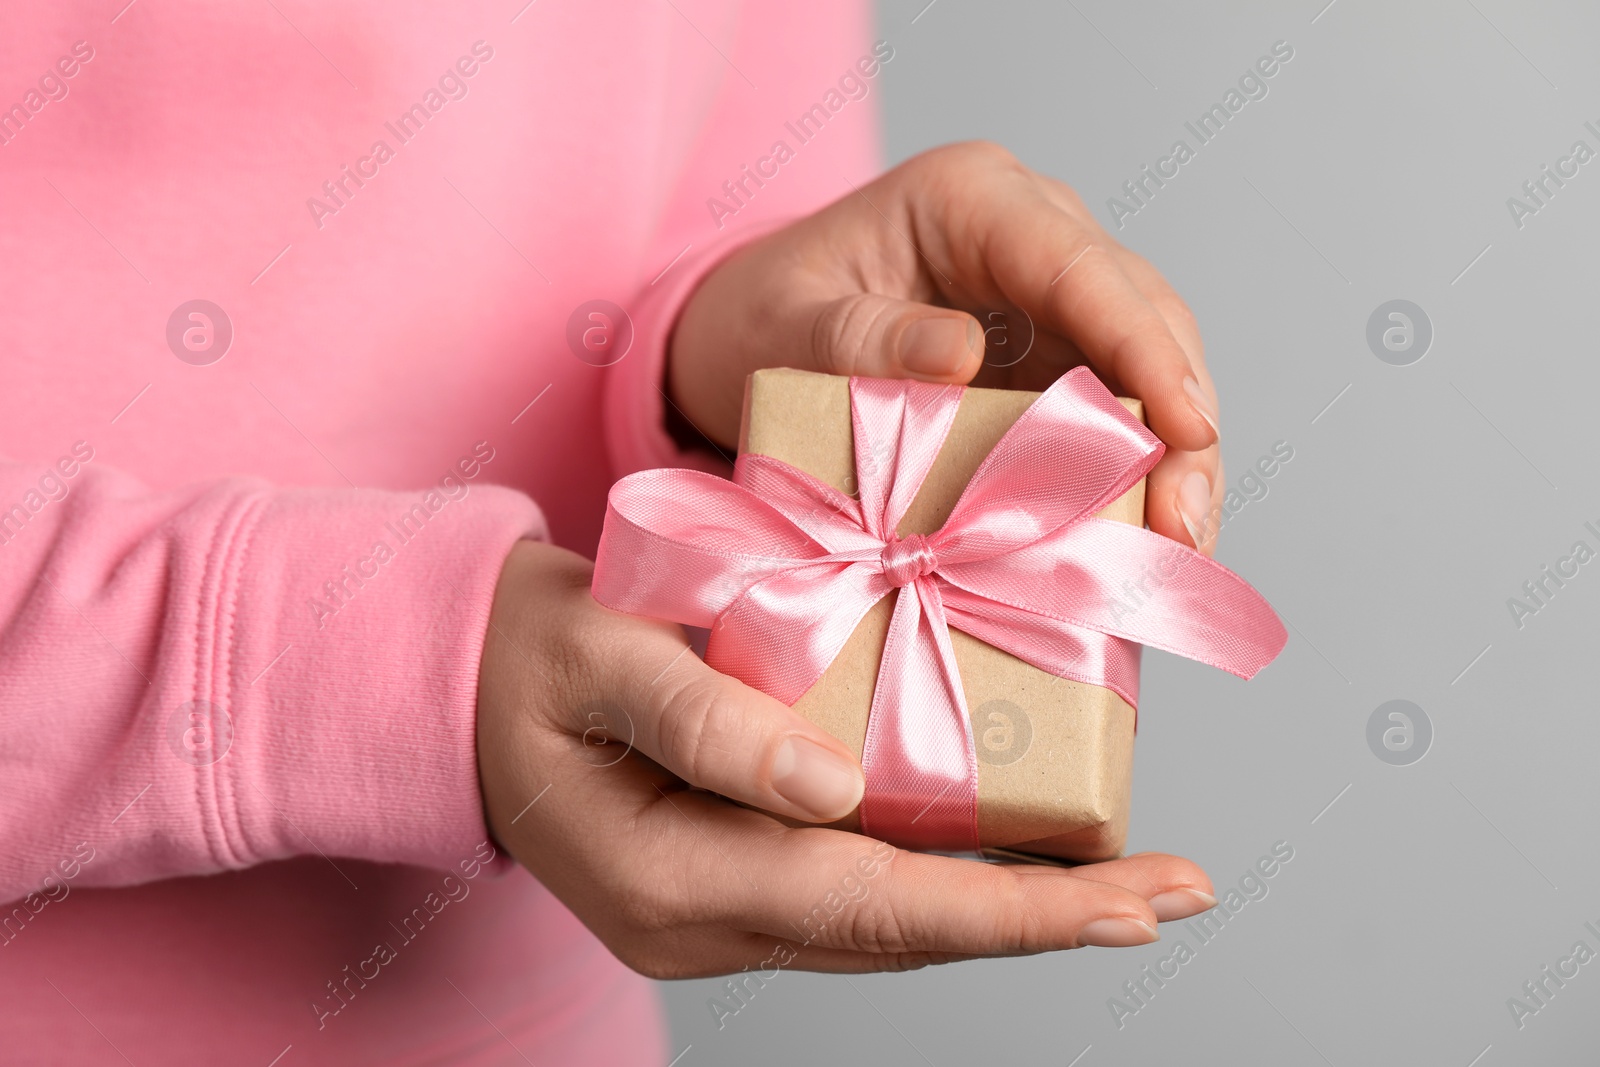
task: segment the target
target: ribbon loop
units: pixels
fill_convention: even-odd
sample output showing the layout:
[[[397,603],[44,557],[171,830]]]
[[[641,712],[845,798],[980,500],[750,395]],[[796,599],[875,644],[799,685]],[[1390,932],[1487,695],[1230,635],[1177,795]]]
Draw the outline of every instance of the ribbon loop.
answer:
[[[1250,678],[1277,655],[1287,635],[1270,606],[1239,577],[1195,551],[1143,528],[1093,518],[1094,513],[1137,483],[1162,455],[1162,445],[1083,367],[1060,378],[1019,418],[978,468],[940,531],[899,539],[894,532],[932,466],[954,421],[962,387],[851,378],[850,391],[859,501],[770,456],[741,456],[732,484],[692,471],[648,471],[625,478],[611,490],[593,581],[593,595],[607,607],[711,628],[706,662],[792,704],[817,681],[874,602],[897,596],[874,691],[863,761],[868,786],[860,808],[863,831],[911,847],[960,850],[977,848],[977,769],[968,713],[949,636],[950,625],[1057,676],[1111,689],[1136,706],[1140,642]]]

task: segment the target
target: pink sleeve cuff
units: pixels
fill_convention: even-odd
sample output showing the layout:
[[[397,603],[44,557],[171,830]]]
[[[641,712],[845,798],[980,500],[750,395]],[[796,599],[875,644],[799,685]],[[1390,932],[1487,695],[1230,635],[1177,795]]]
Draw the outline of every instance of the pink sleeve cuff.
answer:
[[[657,280],[643,287],[627,310],[634,326],[634,341],[626,357],[608,371],[604,416],[606,436],[614,476],[620,477],[646,468],[681,467],[727,475],[731,468],[708,441],[703,448],[683,449],[666,430],[665,415],[669,401],[665,393],[665,367],[672,334],[684,305],[709,273],[740,248],[793,221],[784,217],[727,229],[709,241],[695,244]]]
[[[45,508],[5,545],[0,598],[7,620],[0,664],[0,900],[25,894],[78,841],[98,856],[82,870],[85,885],[124,885],[239,868],[301,854],[460,869],[488,839],[477,769],[475,736],[478,673],[492,599],[504,560],[517,539],[545,537],[543,517],[526,495],[472,480],[494,452],[481,443],[466,473],[414,492],[273,488],[255,479],[233,479],[158,494],[107,468],[85,467],[63,499]]]
[[[452,501],[437,489],[414,493],[290,491],[259,498],[230,544],[216,584],[209,671],[196,671],[197,694],[232,709],[236,744],[210,775],[196,767],[197,784],[221,866],[241,866],[267,859],[310,852],[454,868],[487,839],[478,775],[475,737],[478,673],[494,591],[504,559],[518,538],[546,536],[542,518],[529,499],[505,488],[469,484],[468,494]]]

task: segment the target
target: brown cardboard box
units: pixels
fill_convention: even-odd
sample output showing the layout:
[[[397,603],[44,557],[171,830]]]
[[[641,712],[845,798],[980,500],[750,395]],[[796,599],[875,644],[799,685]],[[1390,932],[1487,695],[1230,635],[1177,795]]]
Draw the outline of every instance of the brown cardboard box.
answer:
[[[969,710],[978,759],[978,823],[982,844],[1080,861],[1093,861],[1120,856],[1126,835],[1135,718],[1133,709],[1111,690],[1058,678],[954,629],[951,637]],[[856,491],[847,378],[777,368],[754,373],[747,382],[740,450],[778,458],[847,493]],[[932,533],[944,523],[975,469],[1038,394],[1009,390],[967,389],[948,438],[898,530],[901,536]],[[893,594],[869,610],[836,660],[794,707],[861,754],[879,663],[893,607]],[[1103,518],[1143,525],[1144,481],[1099,513]],[[1138,400],[1121,400],[1136,417],[1143,417]],[[854,812],[837,827],[858,829]]]

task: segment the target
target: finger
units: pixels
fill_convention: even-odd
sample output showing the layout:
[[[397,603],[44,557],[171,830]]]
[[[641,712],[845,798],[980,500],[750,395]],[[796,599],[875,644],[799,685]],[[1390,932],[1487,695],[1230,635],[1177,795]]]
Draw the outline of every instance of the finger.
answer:
[[[984,342],[978,320],[966,312],[873,293],[855,293],[804,308],[789,335],[809,345],[793,364],[832,374],[962,383],[969,381],[982,365]]]
[[[1225,487],[1219,448],[1213,446],[1199,452],[1168,451],[1147,476],[1146,523],[1149,528],[1182,544],[1189,544],[1209,555],[1213,554],[1222,519],[1221,505]]]
[[[1158,853],[1144,853],[1096,864],[1065,868],[1064,873],[1121,886],[1144,897],[1161,922],[1186,918],[1217,906],[1209,879],[1189,861]],[[1050,865],[1022,862],[1008,862],[1003,865],[1025,877],[1061,869]]]
[[[1192,311],[1161,273],[1143,257],[1113,242],[1113,253],[1124,272],[1162,317],[1175,338],[1183,349],[1196,373],[1206,377],[1204,347],[1197,321]]]
[[[1189,360],[1192,370],[1203,379],[1209,378],[1205,364],[1203,344],[1197,322],[1192,311],[1156,268],[1141,256],[1114,243],[1113,254],[1124,272],[1162,317],[1169,329]]]
[[[1176,339],[1187,355],[1203,386],[1209,387],[1209,376],[1206,372],[1203,346],[1196,321],[1190,309],[1158,270],[1145,259],[1116,241],[1093,217],[1075,190],[1063,182],[1047,175],[1037,175],[1048,197],[1068,215],[1078,220],[1096,235],[1097,243],[1111,252],[1138,289],[1161,314]]]
[[[1220,441],[1219,397],[1205,361],[1203,344],[1193,312],[1152,263],[1116,242],[1090,215],[1077,194],[1069,186],[1051,177],[1040,175],[1044,189],[1056,205],[1094,231],[1138,289],[1158,311],[1189,360],[1194,380],[1183,383],[1192,406],[1210,425]],[[1158,517],[1156,528],[1179,541],[1179,525],[1193,542],[1196,532],[1201,538],[1196,546],[1209,555],[1213,551],[1219,507],[1224,491],[1219,447],[1194,454],[1170,450],[1148,488],[1147,506]],[[1182,520],[1188,513],[1197,510],[1204,495],[1201,482],[1195,476],[1197,471],[1205,476],[1211,498],[1203,513],[1213,521]],[[1187,512],[1179,507],[1187,499]],[[1198,456],[1208,457],[1206,462],[1199,462]]]
[[[1088,945],[1129,946],[1154,941],[1157,916],[1144,897],[1118,885],[1041,868],[1025,875],[996,865],[902,851],[860,836],[822,829],[786,830],[754,839],[738,858],[763,888],[759,893],[731,884],[724,921],[818,947],[889,954],[926,952],[977,955],[1030,953]],[[1186,884],[1204,876],[1195,872],[1181,875]]]
[[[672,978],[694,978],[731,975],[722,985],[725,994],[753,994],[785,970],[851,974],[894,973],[917,970],[928,966],[984,957],[971,954],[914,952],[910,953],[873,953],[820,947],[799,941],[794,934],[786,937],[757,933],[741,933],[717,925],[675,929],[665,952],[681,962],[671,974]]]
[[[1115,254],[1124,271],[1160,314],[1188,358],[1192,375],[1192,382],[1185,381],[1185,392],[1193,407],[1209,424],[1220,440],[1219,410],[1217,393],[1204,357],[1204,349],[1196,320],[1191,310],[1160,273],[1142,257],[1118,246]]]
[[[1186,918],[1217,906],[1212,883],[1203,871],[1187,860],[1161,853],[1140,853],[1106,862],[1067,869],[1069,875],[1118,885],[1145,898],[1159,919],[1163,922]]]
[[[1155,941],[1157,916],[1143,896],[1117,885],[1041,867],[1025,875],[993,864],[906,852],[858,834],[815,827],[793,829],[703,793],[679,792],[664,796],[654,811],[662,840],[673,834],[673,867],[699,871],[693,922],[718,924],[791,940],[806,946],[878,953],[1025,954],[1090,945],[1123,947]],[[1170,868],[1153,868],[1158,890],[1205,882],[1203,872],[1177,859]]]
[[[998,180],[1007,185],[990,196],[978,190],[988,208],[970,225],[985,268],[1006,296],[1046,327],[1072,340],[1097,370],[1118,380],[1133,395],[1144,401],[1152,430],[1171,446],[1196,451],[1213,443],[1217,436],[1209,419],[1196,408],[1192,395],[1202,395],[1188,357],[1159,312],[1132,281],[1095,229],[1062,210],[1032,182]],[[944,211],[971,210],[971,194],[945,201]]]
[[[1020,869],[1049,871],[1059,869],[1072,876],[1119,885],[1146,896],[1179,886],[1198,888],[1209,892],[1213,885],[1203,870],[1187,859],[1163,853],[1142,852],[1095,863],[1062,868],[1021,865]]]
[[[1144,401],[1152,429],[1171,446],[1190,450],[1204,447],[1217,439],[1213,421],[1194,402],[1203,395],[1186,352],[1175,338],[1165,319],[1128,277],[1114,255],[1093,243],[1092,236],[1065,214],[1052,210],[1042,221],[1043,238],[1030,248],[1016,247],[1025,235],[1016,222],[1007,220],[1008,234],[997,251],[997,271],[1006,287],[1016,286],[1019,302],[1038,300],[1043,321],[1072,340],[1096,369],[1115,377],[1132,395]],[[1053,258],[1047,249],[1059,250]]]
[[[687,646],[670,641],[626,640],[608,661],[613,669],[601,688],[628,713],[631,742],[644,754],[689,783],[763,809],[810,822],[839,820],[856,808],[865,786],[860,763],[847,746],[779,701],[705,665]]]
[[[795,946],[795,959],[788,965],[788,969],[827,973],[850,974],[901,973],[949,963],[985,958],[1011,957],[1022,954],[1014,953],[980,954],[922,952],[898,953],[863,952],[807,946]]]
[[[1220,524],[1220,507],[1225,488],[1222,471],[1217,393],[1204,359],[1203,348],[1193,314],[1159,273],[1145,259],[1125,250],[1119,255],[1125,270],[1158,309],[1189,358],[1193,376],[1183,383],[1192,407],[1206,419],[1218,436],[1218,443],[1199,451],[1169,450],[1151,474],[1147,487],[1147,514],[1153,516],[1150,527],[1181,542],[1180,527],[1194,546],[1211,556]]]
[[[1150,528],[1181,543],[1190,543],[1209,555],[1213,553],[1221,515],[1220,506],[1225,488],[1222,473],[1220,448],[1214,445],[1198,451],[1169,450],[1147,480],[1146,511]],[[1161,275],[1142,258],[1118,246],[1101,232],[1109,254],[1114,255],[1141,291],[1162,316],[1189,361],[1192,376],[1183,383],[1189,402],[1220,438],[1215,389],[1204,362],[1203,348],[1192,313]],[[1112,388],[1137,395],[1136,391],[1102,371]]]
[[[1147,511],[1152,529],[1181,542],[1187,541],[1209,555],[1214,551],[1224,487],[1220,448],[1215,445],[1199,451],[1169,450],[1147,481]],[[1128,275],[1161,315],[1188,358],[1193,376],[1183,384],[1192,407],[1204,417],[1220,439],[1216,390],[1204,360],[1203,347],[1193,313],[1155,268],[1139,256],[1115,245],[1113,253]]]

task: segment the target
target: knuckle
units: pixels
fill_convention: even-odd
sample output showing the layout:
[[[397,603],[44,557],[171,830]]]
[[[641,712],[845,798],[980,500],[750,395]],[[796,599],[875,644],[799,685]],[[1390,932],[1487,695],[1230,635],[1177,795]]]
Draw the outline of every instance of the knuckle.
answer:
[[[916,951],[916,933],[905,913],[904,906],[896,904],[894,891],[896,868],[900,854],[898,849],[888,862],[882,876],[886,889],[882,892],[870,894],[843,915],[839,928],[839,939],[842,947],[888,956],[911,954]]]
[[[1047,917],[1060,912],[1060,897],[1051,898],[1045,879],[1028,880],[1002,868],[999,877],[986,886],[983,894],[987,907],[982,922],[976,924],[973,934],[974,943],[963,947],[963,951],[983,953],[1035,953],[1063,947],[1058,936],[1052,940],[1051,933],[1059,924],[1052,925]]]
[[[1033,953],[1047,951],[1062,947],[1059,937],[1051,937],[1052,924],[1045,919],[1050,912],[1047,905],[1029,892],[1029,887],[1012,878],[1006,917],[998,939],[1002,946],[1002,951]]]
[[[1022,170],[1026,169],[1011,151],[996,142],[983,139],[978,139],[951,145],[949,151],[955,159],[966,165],[1009,170]]]
[[[922,154],[905,165],[908,179],[928,193],[935,203],[960,203],[973,197],[981,182],[989,182],[998,177],[1014,177],[1032,174],[1009,150],[994,142],[985,140],[974,140],[942,146]]]
[[[1165,318],[1169,321],[1191,330],[1198,330],[1198,321],[1194,313],[1187,303],[1175,294],[1168,294],[1159,299],[1158,307]]]
[[[892,903],[881,900],[852,910],[840,927],[840,938],[844,947],[880,955],[906,954],[912,951],[912,937],[903,918]]]
[[[861,292],[833,301],[826,306],[813,322],[811,345],[816,366],[829,373],[848,375],[856,373],[867,341],[879,329],[887,304]]]
[[[980,911],[950,909],[939,917],[946,924],[939,929],[926,929],[903,908],[896,908],[888,894],[876,909],[864,909],[850,932],[861,950],[892,956],[901,956],[906,967],[942,962],[959,954],[1033,953],[1061,947],[1058,938],[1052,941],[1047,901],[1035,898],[1037,887],[1007,872],[996,878],[985,878],[980,888],[973,885],[972,899],[982,899]]]
[[[1113,341],[1109,355],[1112,367],[1120,371],[1135,367],[1148,360],[1154,360],[1156,366],[1164,367],[1173,362],[1187,363],[1187,358],[1167,327],[1156,315],[1150,314],[1143,322],[1131,326]]]
[[[1081,196],[1075,188],[1065,182],[1057,182],[1056,187],[1064,198],[1080,215],[1091,217]],[[1116,244],[1116,242],[1112,241],[1109,243]],[[1104,239],[1110,241],[1109,237]]]
[[[682,685],[670,695],[664,704],[657,728],[662,753],[671,761],[673,771],[696,785],[712,785],[729,754],[728,739],[736,736],[743,717],[737,701],[719,687],[696,681]]]

